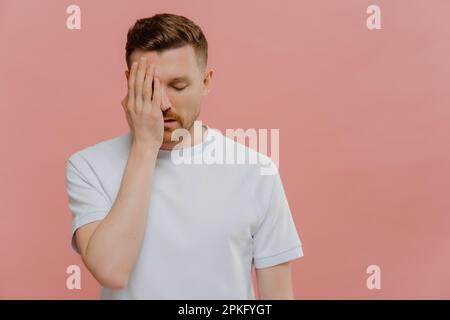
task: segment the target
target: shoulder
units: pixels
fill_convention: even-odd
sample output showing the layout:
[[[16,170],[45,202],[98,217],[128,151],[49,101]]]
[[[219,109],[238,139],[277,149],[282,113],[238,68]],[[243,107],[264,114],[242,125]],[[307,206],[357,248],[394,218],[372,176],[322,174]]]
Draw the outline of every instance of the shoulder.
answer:
[[[223,149],[223,154],[220,156],[224,164],[228,167],[227,171],[230,177],[238,176],[240,181],[241,191],[247,190],[251,192],[258,202],[264,203],[269,198],[275,184],[279,178],[279,174],[278,167],[275,162],[266,154],[257,150],[257,146],[261,144],[258,140],[256,144],[248,141],[253,138],[247,139],[249,146],[246,145],[243,129],[240,133],[227,131],[223,132],[217,129],[213,129],[210,134],[210,138],[218,147]]]
[[[116,160],[126,159],[131,146],[131,133],[127,131],[127,133],[104,140],[85,147],[70,154],[67,160],[67,164],[70,164],[76,167],[84,167],[83,163],[99,165]]]

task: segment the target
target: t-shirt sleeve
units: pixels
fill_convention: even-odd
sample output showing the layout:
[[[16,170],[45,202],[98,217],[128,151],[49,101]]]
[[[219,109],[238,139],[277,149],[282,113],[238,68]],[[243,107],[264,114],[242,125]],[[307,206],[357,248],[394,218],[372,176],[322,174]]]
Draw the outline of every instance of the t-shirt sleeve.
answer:
[[[68,205],[72,215],[72,222],[71,235],[70,239],[72,248],[75,252],[79,253],[74,236],[77,229],[84,225],[98,220],[102,220],[108,213],[111,207],[111,202],[101,187],[100,183],[92,168],[84,158],[78,154],[73,154],[68,160],[66,164],[66,186],[68,197]]]
[[[303,256],[302,244],[298,235],[281,180],[279,173],[272,176],[273,180],[273,185],[268,205],[261,222],[253,236],[253,262],[256,268],[264,268],[269,267],[296,259]]]

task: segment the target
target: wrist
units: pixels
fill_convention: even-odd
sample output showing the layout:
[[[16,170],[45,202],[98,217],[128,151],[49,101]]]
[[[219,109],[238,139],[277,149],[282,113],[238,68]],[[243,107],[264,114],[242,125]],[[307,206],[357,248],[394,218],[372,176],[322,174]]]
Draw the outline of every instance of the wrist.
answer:
[[[139,141],[137,141],[133,140],[131,148],[131,151],[142,157],[156,157],[159,151],[160,147],[155,143],[146,143]]]

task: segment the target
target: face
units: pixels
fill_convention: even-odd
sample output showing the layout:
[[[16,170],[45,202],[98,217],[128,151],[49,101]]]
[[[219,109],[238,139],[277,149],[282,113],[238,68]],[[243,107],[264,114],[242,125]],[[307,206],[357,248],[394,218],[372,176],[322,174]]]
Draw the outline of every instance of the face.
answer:
[[[202,97],[206,95],[209,91],[213,70],[203,70],[200,68],[194,48],[190,44],[179,48],[164,50],[163,52],[134,50],[130,57],[130,66],[134,61],[139,62],[140,57],[145,56],[148,62],[156,65],[155,75],[160,81],[163,91],[162,103],[165,107],[163,113],[164,118],[177,120],[168,127],[164,127],[164,136],[163,147],[168,147],[176,145],[179,141],[171,141],[171,134],[173,130],[180,128],[184,128],[189,131],[193,131],[193,124],[199,115],[200,111]],[[129,70],[124,71],[128,80],[129,75]]]

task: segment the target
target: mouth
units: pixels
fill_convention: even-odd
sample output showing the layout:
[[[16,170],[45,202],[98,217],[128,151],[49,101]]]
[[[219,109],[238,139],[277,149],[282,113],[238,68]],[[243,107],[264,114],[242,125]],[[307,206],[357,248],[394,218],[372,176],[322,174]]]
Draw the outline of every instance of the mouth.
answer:
[[[164,127],[169,128],[174,128],[176,125],[177,121],[174,119],[167,118],[169,119],[164,119]]]

